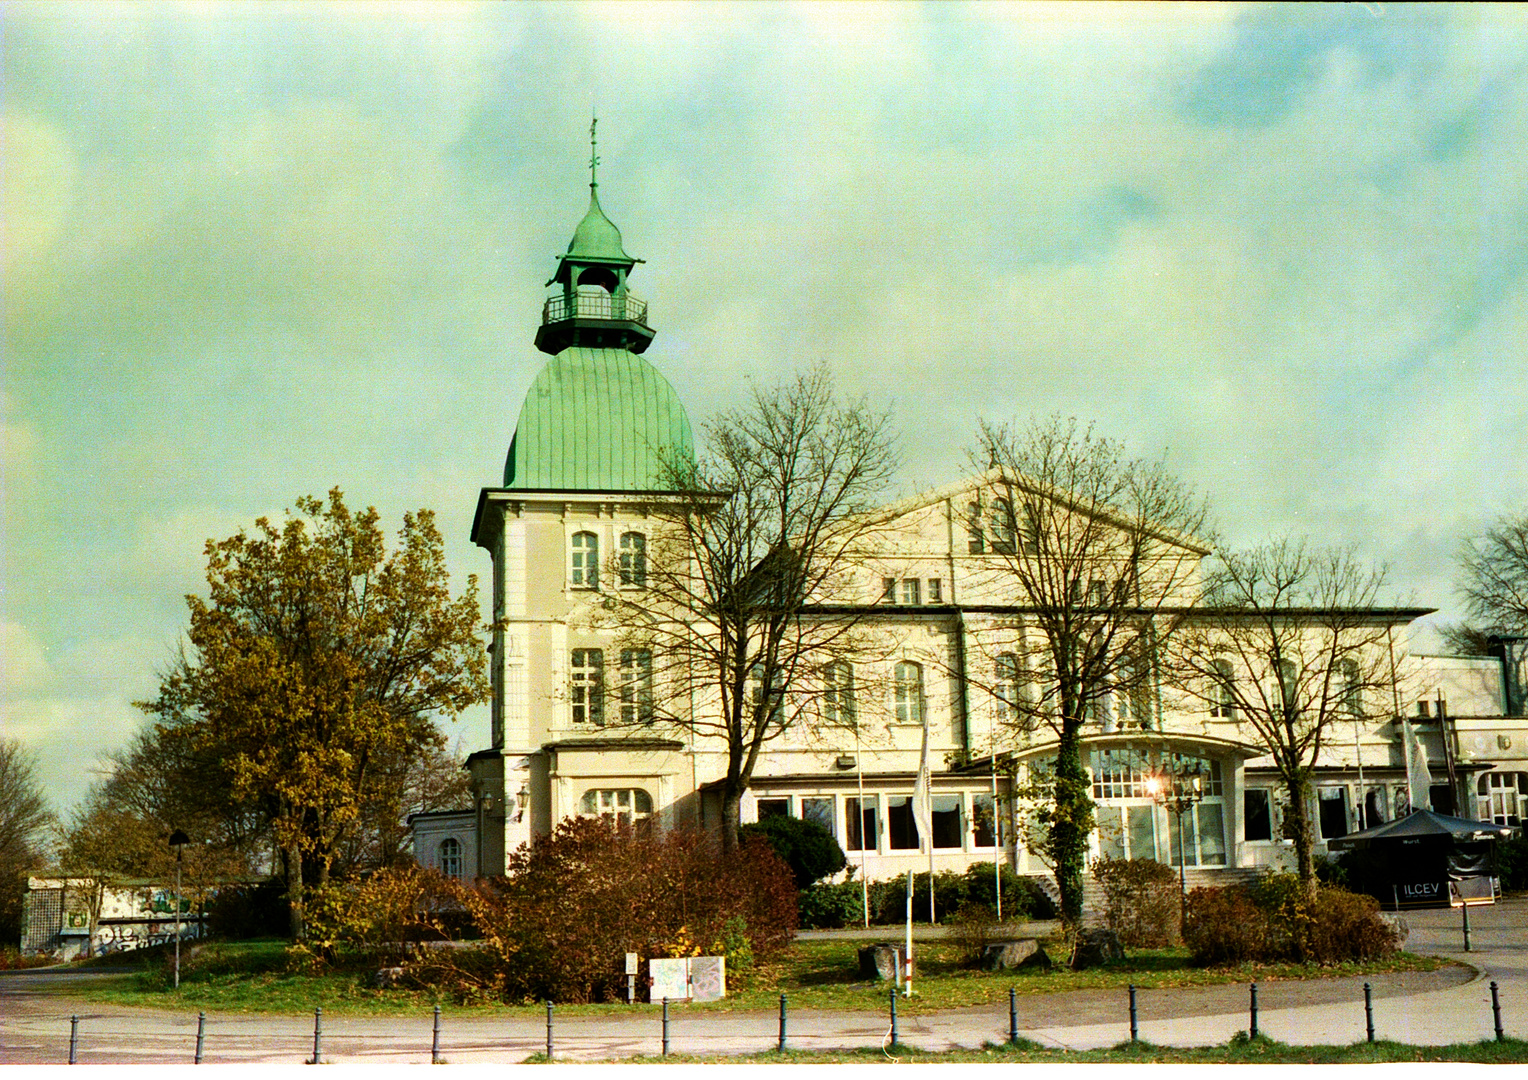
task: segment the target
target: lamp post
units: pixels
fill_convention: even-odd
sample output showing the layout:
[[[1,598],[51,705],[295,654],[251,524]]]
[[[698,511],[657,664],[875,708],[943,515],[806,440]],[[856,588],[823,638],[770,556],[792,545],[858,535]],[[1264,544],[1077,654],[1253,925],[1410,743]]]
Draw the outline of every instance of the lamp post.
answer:
[[[174,903],[175,907],[174,987],[178,990],[180,979],[181,910],[181,881],[184,845],[190,842],[189,836],[182,830],[176,829],[171,834],[167,843],[176,850],[176,878]]]
[[[1178,838],[1178,858],[1180,874],[1180,936],[1186,932],[1186,836],[1183,826],[1183,813],[1204,797],[1204,774],[1197,762],[1193,769],[1174,769],[1165,764],[1149,777],[1146,784],[1153,800],[1175,815]]]

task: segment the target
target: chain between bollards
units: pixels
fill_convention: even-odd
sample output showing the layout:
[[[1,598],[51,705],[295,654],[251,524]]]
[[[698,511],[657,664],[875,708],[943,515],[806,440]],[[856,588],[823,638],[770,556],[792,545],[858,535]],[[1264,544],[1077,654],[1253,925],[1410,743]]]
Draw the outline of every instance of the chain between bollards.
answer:
[[[322,1063],[321,1053],[322,1011],[321,1007],[314,1010],[314,1028],[313,1055],[310,1064],[318,1065]]]
[[[1365,982],[1363,987],[1365,1004],[1367,1041],[1371,1043],[1375,1042],[1375,1032],[1373,1016],[1371,983]]]
[[[546,1004],[546,1057],[548,1061],[552,1061],[554,1057],[553,1040],[553,1002],[547,999]]]
[[[69,1049],[68,1064],[72,1065],[76,1064],[77,1057],[78,1026],[79,1020],[78,1015],[71,1015],[71,1029]]]
[[[431,1058],[432,1064],[440,1064],[440,1020],[441,1010],[439,1005],[434,1005]]]
[[[897,1013],[897,992],[894,986],[889,989],[890,1029],[890,1045],[894,1046],[899,1044]]]
[[[1259,1035],[1258,1008],[1258,989],[1256,981],[1250,983],[1250,1000],[1249,1013],[1250,1019],[1249,1034],[1252,1039],[1256,1039]]]
[[[201,1064],[203,1060],[206,1013],[203,1011],[199,1012],[197,1033],[194,1060],[194,1064]]]
[[[1494,979],[1490,984],[1495,1037],[1497,1041],[1505,1041],[1505,1035],[1501,1015],[1498,984]]]
[[[1009,995],[1009,1042],[1016,1045],[1019,1039],[1016,1006],[1016,989],[1010,986]]]
[[[1128,986],[1129,1002],[1130,1038],[1132,1042],[1138,1041],[1137,989],[1133,983]]]
[[[777,1051],[782,1053],[786,1050],[787,1032],[787,994],[781,993],[779,1000],[779,1026]]]
[[[668,1056],[670,1051],[670,1032],[669,999],[665,996],[662,1000],[662,1056]]]

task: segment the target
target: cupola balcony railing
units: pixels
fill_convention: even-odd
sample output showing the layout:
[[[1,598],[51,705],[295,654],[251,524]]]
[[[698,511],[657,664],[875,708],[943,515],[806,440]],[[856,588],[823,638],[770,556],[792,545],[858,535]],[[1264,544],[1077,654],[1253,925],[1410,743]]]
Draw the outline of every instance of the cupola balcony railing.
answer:
[[[602,291],[596,292],[554,295],[545,300],[543,315],[543,325],[579,318],[633,322],[647,327],[647,303],[630,295],[618,296]]]

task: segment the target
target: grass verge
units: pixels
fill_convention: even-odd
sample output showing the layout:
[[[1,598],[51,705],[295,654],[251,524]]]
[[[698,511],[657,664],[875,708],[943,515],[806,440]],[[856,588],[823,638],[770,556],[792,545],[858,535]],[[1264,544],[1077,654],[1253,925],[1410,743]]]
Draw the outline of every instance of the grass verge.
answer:
[[[206,943],[183,953],[181,987],[172,989],[171,957],[157,948],[84,962],[83,967],[123,971],[123,976],[86,987],[60,985],[59,992],[117,1005],[296,1015],[320,1007],[336,1015],[411,1015],[439,1004],[449,1013],[480,1014],[486,1009],[540,1011],[541,1005],[460,1005],[447,989],[375,989],[368,985],[370,971],[333,971],[316,975],[288,972],[283,941]],[[956,946],[933,942],[919,945],[917,995],[898,1004],[906,1016],[953,1008],[1002,1005],[1011,987],[1022,995],[1124,989],[1129,983],[1145,989],[1368,975],[1401,971],[1434,971],[1451,962],[1404,952],[1374,963],[1310,968],[1288,964],[1212,969],[1192,967],[1184,950],[1137,950],[1123,963],[1081,972],[1058,970],[1047,973],[987,972],[960,967]],[[777,1008],[780,993],[787,994],[792,1009],[877,1010],[885,1008],[887,984],[861,981],[857,973],[857,942],[801,941],[774,960],[741,972],[729,972],[729,997],[719,1002],[682,1005],[685,1011],[765,1011]],[[627,1012],[636,1015],[659,1009],[659,1005],[558,1005],[559,1014],[573,1016]]]

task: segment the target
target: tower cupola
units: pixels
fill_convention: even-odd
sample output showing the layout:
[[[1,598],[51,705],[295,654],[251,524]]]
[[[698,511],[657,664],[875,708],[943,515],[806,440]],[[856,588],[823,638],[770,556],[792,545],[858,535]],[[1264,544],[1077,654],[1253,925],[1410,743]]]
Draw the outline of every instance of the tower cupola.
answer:
[[[629,293],[627,281],[635,265],[642,261],[626,254],[620,232],[605,214],[598,199],[596,121],[591,123],[590,204],[548,284],[548,292],[535,342],[539,350],[555,355],[572,346],[620,349],[642,353],[655,336],[647,320],[647,304]]]

